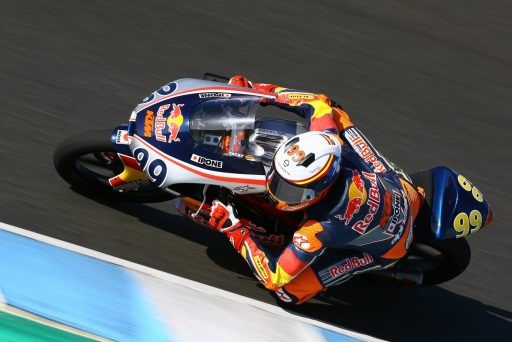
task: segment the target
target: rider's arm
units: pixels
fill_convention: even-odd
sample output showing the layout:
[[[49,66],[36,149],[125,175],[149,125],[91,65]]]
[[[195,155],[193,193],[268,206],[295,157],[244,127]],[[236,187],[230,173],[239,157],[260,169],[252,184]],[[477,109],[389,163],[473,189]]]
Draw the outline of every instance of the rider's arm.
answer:
[[[331,100],[326,95],[298,91],[271,84],[255,83],[242,76],[234,76],[229,82],[233,84],[276,93],[276,99],[271,104],[285,110],[293,112],[306,119],[310,131],[324,131],[339,134],[354,150],[367,166],[369,171],[377,173],[384,172],[391,170],[399,173],[403,172],[390,162],[377,151],[370,142],[353,123],[348,114],[340,107],[336,105],[332,106]]]
[[[246,261],[259,281],[268,289],[275,290],[289,282],[299,274],[319,256],[324,251],[326,242],[329,240],[329,236],[320,223],[313,220],[307,221],[299,230],[295,232],[292,240],[284,250],[277,256],[273,255],[266,250],[257,240],[253,238],[250,230],[242,225],[234,216],[231,206],[226,206],[216,200],[212,209],[210,224],[222,232],[226,234],[233,246],[237,251]]]
[[[327,233],[319,222],[311,220],[305,223],[299,230],[295,232],[291,242],[288,245],[279,255],[274,256],[266,251],[258,241],[249,236],[240,247],[237,251],[242,255],[254,273],[260,281],[267,289],[276,290],[291,281],[312,263],[325,249],[325,243],[329,238]]]
[[[323,131],[337,134],[338,130],[336,124],[333,119],[333,115],[330,98],[323,94],[318,94],[291,89],[272,84],[251,82],[246,78],[242,76],[233,76],[230,80],[230,84],[248,87],[268,92],[272,92],[276,93],[276,98],[268,103],[280,108],[294,113],[306,119],[309,131]]]

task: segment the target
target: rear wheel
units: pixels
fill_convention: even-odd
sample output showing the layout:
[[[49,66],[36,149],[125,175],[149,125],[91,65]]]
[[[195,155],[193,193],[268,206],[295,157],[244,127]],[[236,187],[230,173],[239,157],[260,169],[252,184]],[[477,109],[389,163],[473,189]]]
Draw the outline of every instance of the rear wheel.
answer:
[[[427,243],[416,243],[412,245],[407,259],[399,262],[395,267],[401,269],[411,269],[418,268],[422,270],[423,276],[423,285],[433,285],[442,283],[450,280],[461,274],[468,267],[471,257],[470,246],[463,237],[458,239],[453,239],[432,241]]]
[[[66,139],[59,144],[54,153],[54,165],[59,175],[75,189],[84,194],[100,197],[104,199],[137,202],[157,202],[172,199],[172,195],[149,183],[136,190],[119,192],[111,187],[108,180],[123,171],[124,165],[113,148],[111,140],[111,130],[94,130],[81,133]]]

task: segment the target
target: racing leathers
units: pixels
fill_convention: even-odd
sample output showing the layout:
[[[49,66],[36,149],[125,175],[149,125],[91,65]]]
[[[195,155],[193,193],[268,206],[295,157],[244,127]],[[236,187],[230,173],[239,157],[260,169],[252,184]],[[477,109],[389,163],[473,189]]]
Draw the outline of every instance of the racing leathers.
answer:
[[[267,250],[235,216],[230,206],[218,201],[213,202],[210,224],[226,234],[234,247],[243,257],[261,283],[268,289],[274,291],[280,299],[286,302],[302,303],[328,287],[344,282],[356,274],[370,270],[389,267],[406,254],[413,238],[412,225],[421,204],[421,195],[407,180],[403,173],[381,155],[354,125],[349,116],[342,108],[336,105],[325,95],[293,90],[270,84],[253,83],[240,76],[234,76],[229,83],[276,93],[276,97],[269,104],[293,112],[306,119],[310,130],[339,134],[343,141],[342,155],[357,154],[356,162],[351,165],[342,162],[342,170],[325,198],[305,210],[305,218],[297,229],[288,245],[277,256]]]

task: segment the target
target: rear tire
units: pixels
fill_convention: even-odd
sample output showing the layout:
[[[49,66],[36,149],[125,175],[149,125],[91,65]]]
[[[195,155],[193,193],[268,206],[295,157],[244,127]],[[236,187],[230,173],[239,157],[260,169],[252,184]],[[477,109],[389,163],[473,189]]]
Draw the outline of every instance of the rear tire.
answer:
[[[172,195],[151,184],[149,184],[138,190],[120,192],[113,189],[108,182],[108,179],[122,172],[124,167],[113,147],[111,139],[112,130],[94,130],[81,133],[70,137],[61,142],[55,149],[53,161],[56,170],[63,179],[79,192],[87,195],[107,200],[111,200],[135,202],[159,202],[173,199]]]
[[[423,285],[434,285],[446,282],[460,275],[468,267],[471,257],[471,253],[470,246],[464,238],[455,239],[438,240],[425,243],[417,243],[412,245],[408,258],[399,262],[398,267],[403,268],[413,268],[417,267],[422,269],[423,273]]]

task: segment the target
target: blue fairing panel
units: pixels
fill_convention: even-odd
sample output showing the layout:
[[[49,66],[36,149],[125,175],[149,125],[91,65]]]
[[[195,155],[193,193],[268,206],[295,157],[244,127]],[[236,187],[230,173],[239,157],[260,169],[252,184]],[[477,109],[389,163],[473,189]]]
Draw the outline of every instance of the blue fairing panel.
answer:
[[[459,238],[475,232],[491,221],[493,213],[488,203],[479,190],[468,180],[463,176],[451,169],[446,167],[437,167],[430,170],[433,182],[431,200],[431,213],[430,228],[436,239]]]

